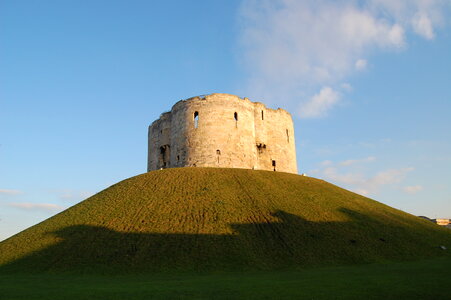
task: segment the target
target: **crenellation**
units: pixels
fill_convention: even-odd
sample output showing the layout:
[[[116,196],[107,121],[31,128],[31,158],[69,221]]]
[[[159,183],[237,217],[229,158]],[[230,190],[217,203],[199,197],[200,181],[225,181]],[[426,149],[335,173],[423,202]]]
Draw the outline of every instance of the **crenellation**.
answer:
[[[292,173],[297,173],[293,123],[290,114],[286,111],[280,108],[276,110],[268,108],[263,104],[258,102],[254,103],[248,99],[228,94],[213,94],[193,97],[186,100],[181,100],[174,104],[170,112],[162,114],[158,120],[153,122],[149,127],[148,171],[171,167],[220,167],[243,168],[280,171]]]

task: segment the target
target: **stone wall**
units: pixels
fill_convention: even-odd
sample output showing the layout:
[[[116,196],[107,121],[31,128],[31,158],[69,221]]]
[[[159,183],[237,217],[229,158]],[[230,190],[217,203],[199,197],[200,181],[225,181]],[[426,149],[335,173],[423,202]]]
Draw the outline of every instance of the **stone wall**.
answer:
[[[293,173],[297,173],[294,131],[291,115],[286,111],[280,108],[276,110],[266,108],[264,104],[251,102],[247,98],[243,99],[233,95],[225,94],[211,94],[211,95],[195,97],[177,102],[172,108],[170,112],[164,113],[149,126],[148,147],[148,171],[171,167],[209,167],[242,168],[279,171]]]

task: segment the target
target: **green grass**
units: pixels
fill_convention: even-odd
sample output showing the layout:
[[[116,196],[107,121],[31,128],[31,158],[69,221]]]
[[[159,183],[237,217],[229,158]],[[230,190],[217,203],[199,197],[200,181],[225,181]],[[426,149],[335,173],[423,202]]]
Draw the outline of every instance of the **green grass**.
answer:
[[[193,273],[137,274],[120,275],[40,274],[0,274],[0,299],[24,299],[28,300],[39,299],[78,299],[202,299],[451,299],[451,273],[451,258],[442,258],[430,260],[410,262],[312,268],[295,271],[281,271]]]
[[[120,182],[59,214],[0,243],[0,272],[49,272],[86,274],[93,273],[124,274],[158,272],[246,272],[258,270],[276,270],[284,275],[285,270],[299,270],[306,267],[356,264],[418,259],[450,255],[448,250],[440,250],[441,244],[451,250],[451,232],[432,223],[317,179],[284,173],[235,169],[193,168],[182,168],[150,172]]]

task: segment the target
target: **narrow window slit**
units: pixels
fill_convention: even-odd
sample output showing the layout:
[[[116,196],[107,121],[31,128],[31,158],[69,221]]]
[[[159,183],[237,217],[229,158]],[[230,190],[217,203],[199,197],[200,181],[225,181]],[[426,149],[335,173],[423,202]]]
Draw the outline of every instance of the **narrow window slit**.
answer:
[[[198,128],[199,114],[196,110],[194,113],[194,128]]]
[[[170,146],[168,145],[163,145],[160,147],[159,162],[159,168],[165,168],[170,166]]]

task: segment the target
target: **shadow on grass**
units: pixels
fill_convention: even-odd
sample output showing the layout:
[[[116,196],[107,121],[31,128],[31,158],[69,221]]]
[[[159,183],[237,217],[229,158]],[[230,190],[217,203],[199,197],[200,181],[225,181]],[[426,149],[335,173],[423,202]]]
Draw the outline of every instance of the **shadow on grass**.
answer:
[[[254,224],[230,224],[235,234],[228,235],[198,234],[126,233],[116,231],[103,227],[83,225],[69,226],[59,231],[47,233],[57,237],[59,242],[0,267],[0,271],[64,271],[87,272],[118,272],[173,271],[252,270],[293,268],[316,265],[375,262],[390,259],[406,259],[443,254],[436,243],[437,237],[426,237],[414,227],[404,226],[390,226],[354,211],[341,209],[351,220],[347,222],[311,222],[283,211],[278,211],[273,214],[280,221]],[[451,237],[442,241],[450,246]]]

